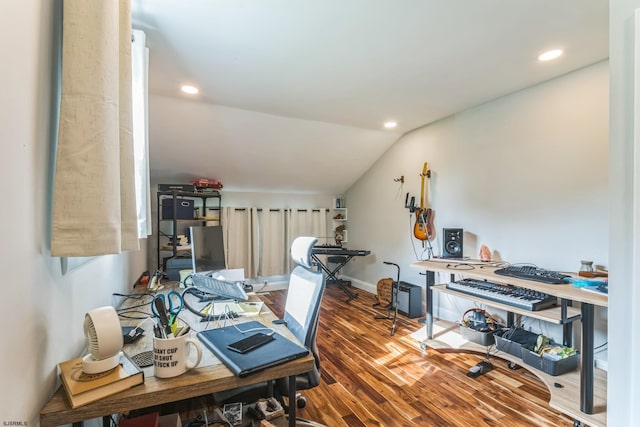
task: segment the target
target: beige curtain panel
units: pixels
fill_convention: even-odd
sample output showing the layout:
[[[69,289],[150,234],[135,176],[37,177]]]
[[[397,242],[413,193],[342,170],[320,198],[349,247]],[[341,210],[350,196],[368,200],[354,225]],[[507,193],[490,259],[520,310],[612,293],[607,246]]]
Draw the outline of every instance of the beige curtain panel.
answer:
[[[56,163],[53,203],[51,256],[90,256],[119,253],[123,251],[138,249],[131,112],[131,17],[129,0],[112,1],[94,0],[64,0],[62,74],[59,132]]]
[[[226,252],[227,267],[232,269],[237,268],[244,268],[245,272],[245,277],[257,277],[258,258],[254,254],[252,216],[250,209],[242,209],[230,207],[223,208],[222,222]]]
[[[264,209],[258,213],[260,228],[259,242],[260,248],[260,265],[258,273],[261,276],[269,276],[287,274],[289,273],[286,261],[286,253],[288,249],[286,246],[285,223],[285,209]]]
[[[311,236],[319,238],[320,241],[327,236],[328,209],[323,208],[321,209],[291,209],[287,211],[289,218],[287,222],[288,227],[287,238],[287,248],[290,248],[293,242],[297,237],[304,236]],[[287,251],[286,255],[290,270],[294,268],[296,264],[291,258],[290,251]]]

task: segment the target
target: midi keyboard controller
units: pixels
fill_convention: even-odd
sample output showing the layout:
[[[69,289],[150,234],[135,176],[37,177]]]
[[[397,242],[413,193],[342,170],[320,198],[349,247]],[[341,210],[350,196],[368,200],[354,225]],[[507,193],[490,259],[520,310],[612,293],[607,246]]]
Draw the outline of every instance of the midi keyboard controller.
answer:
[[[471,279],[462,279],[462,280],[451,282],[446,284],[446,288],[470,295],[526,310],[533,311],[538,311],[555,306],[557,302],[557,298],[541,292],[519,287]]]

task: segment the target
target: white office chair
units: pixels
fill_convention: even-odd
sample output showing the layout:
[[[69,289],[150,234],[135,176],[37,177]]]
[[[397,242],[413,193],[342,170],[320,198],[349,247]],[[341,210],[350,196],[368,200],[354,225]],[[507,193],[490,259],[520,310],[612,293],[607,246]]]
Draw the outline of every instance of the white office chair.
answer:
[[[297,264],[290,274],[289,284],[283,319],[274,321],[274,323],[284,323],[297,339],[307,348],[311,351],[315,359],[314,369],[296,377],[296,390],[305,390],[319,385],[320,379],[320,359],[316,343],[316,339],[321,300],[325,289],[325,281],[321,271],[316,271],[312,263],[312,249],[318,238],[302,236],[295,239],[291,247],[291,258]],[[271,388],[274,384],[264,383],[213,394],[217,403],[239,402],[252,402],[261,397],[266,397],[274,392],[279,397],[289,395],[288,378],[283,378],[275,381],[275,389]],[[297,407],[304,407],[306,401],[300,395],[297,399]]]

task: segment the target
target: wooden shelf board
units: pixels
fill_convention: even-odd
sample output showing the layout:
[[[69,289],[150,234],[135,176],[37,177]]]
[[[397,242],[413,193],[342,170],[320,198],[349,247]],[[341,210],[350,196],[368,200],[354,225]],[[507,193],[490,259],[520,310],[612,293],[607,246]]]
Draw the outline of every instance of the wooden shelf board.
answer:
[[[179,245],[181,246],[177,246],[176,249],[178,251],[190,251],[191,249],[191,245]],[[165,251],[173,251],[173,246],[169,246],[171,245],[167,246],[161,246],[160,250]]]
[[[458,261],[454,260],[438,259],[440,260],[419,261],[411,264],[411,267],[441,273],[461,275],[465,277],[491,281],[491,282],[508,284],[550,294],[564,299],[591,304],[604,307],[608,307],[608,296],[605,294],[596,294],[568,284],[551,285],[530,280],[526,280],[503,276],[498,275],[494,273],[500,263],[489,263],[473,260]],[[572,276],[578,277],[575,273]]]
[[[606,427],[606,419],[607,373],[600,369],[595,369],[594,394],[594,414],[586,414],[580,410],[580,369],[558,376],[549,375],[524,363],[522,359],[505,352],[497,350],[492,356],[517,364],[537,376],[549,390],[550,394],[549,406],[591,427]],[[433,339],[422,341],[428,346],[437,350],[455,350],[475,352],[485,355],[487,351],[487,347],[465,340],[460,336],[458,324],[442,320],[434,320]],[[561,384],[563,387],[555,387],[556,383]]]

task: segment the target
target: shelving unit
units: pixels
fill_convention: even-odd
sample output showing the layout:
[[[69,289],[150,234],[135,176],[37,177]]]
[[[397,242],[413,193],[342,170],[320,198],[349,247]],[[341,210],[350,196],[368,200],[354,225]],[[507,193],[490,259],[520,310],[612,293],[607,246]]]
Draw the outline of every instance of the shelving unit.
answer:
[[[188,236],[188,227],[194,225],[215,225],[220,224],[221,216],[221,196],[219,191],[213,191],[193,192],[173,190],[171,191],[157,191],[157,220],[156,224],[157,236],[157,257],[158,269],[163,269],[164,259],[177,256],[180,252],[187,252],[191,250],[191,245],[180,245],[176,236],[184,234]],[[190,206],[189,201],[193,201],[193,212],[192,217],[185,216],[183,211],[179,216],[178,204],[183,201]],[[163,202],[171,204],[170,214],[167,218],[168,209],[163,209]],[[208,203],[208,199],[214,199],[214,204]]]
[[[333,228],[332,228],[336,245],[338,242],[343,243],[348,243],[348,232],[347,227],[348,211],[346,207],[344,198],[339,197],[334,199],[333,207],[331,211]]]

